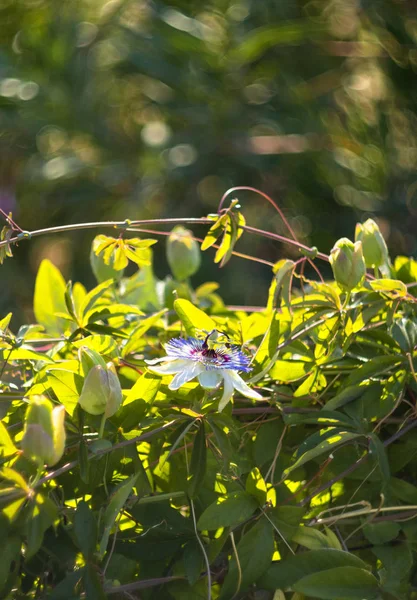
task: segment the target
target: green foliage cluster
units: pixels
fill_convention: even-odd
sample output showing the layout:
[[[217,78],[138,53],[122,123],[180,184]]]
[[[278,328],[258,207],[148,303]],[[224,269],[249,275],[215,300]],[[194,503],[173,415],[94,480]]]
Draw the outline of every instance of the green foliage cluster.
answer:
[[[327,256],[305,247],[299,261],[282,260],[272,266],[272,283],[264,308],[227,307],[213,281],[193,288],[189,279],[199,267],[199,246],[188,231],[175,229],[167,241],[171,267],[182,279],[156,280],[152,266],[153,240],[134,238],[124,231],[118,238],[100,235],[94,241],[90,260],[98,284],[88,292],[82,284],[66,282],[57,268],[46,259],[39,268],[34,295],[35,324],[22,326],[15,335],[10,328],[10,314],[1,319],[0,528],[1,533],[0,594],[2,598],[46,598],[52,600],[123,598],[182,600],[309,600],[404,600],[417,597],[415,576],[417,532],[416,350],[417,342],[416,308],[417,262],[400,255],[392,264],[377,226],[369,222],[356,230],[362,241],[339,240],[331,256],[336,280],[322,280],[317,262]],[[244,352],[253,370],[240,375],[260,399],[254,400],[234,390],[233,400],[219,411],[222,384],[206,390],[194,377],[174,387],[168,360],[166,374],[157,374],[153,361],[165,357],[164,345],[171,339],[192,337],[204,342],[208,357]],[[235,201],[230,207],[204,221],[211,226],[202,247],[208,247],[220,239],[216,260],[224,264],[233,256],[235,243],[247,227]],[[346,283],[338,261],[346,268],[371,263],[375,268]],[[133,276],[123,274],[128,260],[139,266]],[[304,268],[312,262],[316,278],[308,277]]]
[[[417,63],[417,22],[414,2],[394,0],[199,0],[65,0],[57,10],[57,0],[0,0],[0,207],[14,212],[23,228],[36,228],[91,219],[98,214],[103,218],[155,218],[163,215],[204,214],[215,209],[223,190],[236,185],[260,187],[279,200],[299,239],[328,253],[334,239],[343,236],[345,224],[353,228],[355,221],[378,217],[391,250],[413,256],[416,252],[417,97],[415,90]],[[90,274],[85,257],[90,240],[68,237],[32,244],[30,254],[5,269],[10,283],[0,299],[0,311],[31,303],[28,264],[33,278],[41,258],[60,253],[60,265],[66,276],[85,281]],[[248,220],[261,227],[273,219],[278,229],[281,223],[249,193],[241,194]],[[245,303],[259,303],[268,281],[255,269],[251,272],[256,284],[246,291]],[[224,277],[221,290],[228,301],[238,303],[234,291],[240,274]],[[265,257],[273,253],[268,243],[258,239]]]

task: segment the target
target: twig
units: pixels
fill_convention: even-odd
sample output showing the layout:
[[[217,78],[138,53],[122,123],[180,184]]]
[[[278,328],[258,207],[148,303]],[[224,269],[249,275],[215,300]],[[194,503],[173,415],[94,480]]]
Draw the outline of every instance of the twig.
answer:
[[[186,578],[183,576],[177,576],[173,575],[175,576],[170,576],[157,578],[138,581],[123,585],[114,587],[109,587],[104,590],[106,594],[116,594],[128,592],[138,590],[142,590],[172,582],[178,580],[183,580]]]

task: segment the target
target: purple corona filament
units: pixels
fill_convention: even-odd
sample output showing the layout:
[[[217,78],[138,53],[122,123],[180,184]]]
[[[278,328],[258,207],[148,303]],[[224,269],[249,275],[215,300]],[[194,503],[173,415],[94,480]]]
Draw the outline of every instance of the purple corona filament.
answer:
[[[231,370],[248,372],[252,370],[249,365],[250,361],[248,357],[240,351],[238,346],[234,345],[227,346],[221,346],[217,349],[210,349],[207,343],[208,335],[205,340],[201,340],[194,338],[175,338],[171,340],[164,346],[168,357],[189,360],[202,363],[206,369],[231,369]]]

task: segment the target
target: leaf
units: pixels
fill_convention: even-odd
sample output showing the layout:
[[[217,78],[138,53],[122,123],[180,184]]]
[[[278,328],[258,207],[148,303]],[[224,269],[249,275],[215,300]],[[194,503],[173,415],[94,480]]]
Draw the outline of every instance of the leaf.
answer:
[[[382,477],[382,486],[381,488],[384,493],[385,491],[390,479],[390,467],[387,455],[385,448],[383,444],[376,434],[371,433],[368,437],[370,442],[370,453],[376,457]]]
[[[37,322],[44,326],[46,331],[52,335],[57,335],[61,334],[65,331],[66,327],[65,321],[61,318],[56,316],[55,313],[67,313],[65,299],[66,285],[61,273],[48,259],[44,259],[41,263],[36,277],[34,299],[34,311]]]
[[[42,494],[38,493],[33,501],[32,501],[30,513],[27,522],[27,536],[26,551],[25,555],[29,558],[35,555],[41,546],[43,541],[45,532],[54,522],[58,516],[58,510],[56,505],[50,498],[42,496]]]
[[[85,346],[97,352],[102,356],[110,358],[114,358],[118,356],[118,347],[116,342],[112,336],[106,335],[90,335],[74,343],[74,347],[79,348]]]
[[[291,260],[283,259],[274,264],[273,269],[275,276],[269,289],[266,311],[270,311],[277,307],[277,303],[280,293],[282,296],[283,304],[289,308],[290,302],[290,284],[293,274],[295,266],[295,262]]]
[[[83,384],[83,378],[79,375],[71,371],[56,368],[48,370],[47,382],[53,390],[60,402],[64,405],[67,412],[72,416],[77,405],[79,397],[81,393]]]
[[[377,545],[381,544],[385,544],[397,538],[401,530],[400,524],[393,522],[381,522],[379,523],[370,523],[366,524],[363,528],[363,532],[366,538],[373,544]]]
[[[294,506],[278,506],[268,510],[268,515],[282,536],[287,541],[292,540],[293,537],[298,534],[300,529],[299,525],[305,512],[305,508]]]
[[[128,479],[118,487],[116,491],[111,498],[110,502],[107,507],[104,516],[104,529],[100,544],[100,556],[103,557],[106,551],[107,546],[110,533],[122,508],[126,502],[140,474],[138,473]]]
[[[184,550],[183,559],[184,568],[189,584],[193,585],[197,582],[204,567],[203,564],[203,557],[201,549],[197,541],[195,540],[190,540],[186,545]]]
[[[323,25],[301,20],[288,21],[278,25],[268,25],[254,29],[247,34],[241,43],[234,48],[231,53],[231,58],[242,63],[248,63],[256,60],[266,51],[278,45],[293,45],[304,40],[309,38],[318,39],[322,38],[324,31]]]
[[[144,335],[150,328],[156,325],[161,318],[167,311],[166,309],[162,309],[162,310],[140,321],[139,325],[134,329],[122,350],[122,356],[125,357],[136,350]]]
[[[2,540],[2,549],[0,565],[0,592],[1,592],[9,576],[11,568],[12,562],[14,561],[18,562],[18,557],[20,552],[21,546],[21,542],[20,538],[16,535],[12,535]]]
[[[292,360],[277,360],[270,371],[271,378],[282,383],[288,383],[296,381],[304,377],[313,370],[315,363],[311,362]]]
[[[407,287],[402,281],[390,279],[376,279],[368,282],[370,286],[374,291],[385,294],[390,298],[394,298],[393,299],[405,297],[407,294]]]
[[[189,301],[185,299],[178,299],[174,301],[174,308],[186,331],[189,336],[195,337],[197,331],[205,331],[209,332],[216,328],[216,322],[204,312],[195,306]]]
[[[246,482],[246,492],[256,498],[260,506],[262,506],[266,503],[267,495],[267,489],[265,481],[258,467],[254,467],[248,475]]]
[[[97,539],[97,526],[95,518],[91,509],[85,501],[80,501],[77,506],[74,518],[74,533],[78,546],[86,559],[90,558],[93,554],[95,550]]]
[[[274,549],[274,543],[273,530],[271,525],[265,518],[261,518],[247,533],[245,533],[237,545],[237,552],[239,563],[239,569],[234,552],[229,563],[229,569],[223,585],[220,596],[220,600],[229,600],[239,591],[245,590],[248,586],[256,581],[267,569],[271,562]]]
[[[339,567],[308,575],[297,582],[292,588],[296,591],[311,596],[317,597],[324,600],[334,600],[341,598],[344,600],[364,600],[362,599],[371,600],[377,597],[380,591],[377,580],[369,571],[355,567],[346,566],[348,567]]]
[[[370,377],[385,373],[404,362],[404,358],[399,355],[389,355],[387,356],[378,356],[370,360],[365,364],[356,369],[348,378],[346,382],[346,386],[354,385],[364,381]]]
[[[371,393],[375,391],[380,392],[380,386],[377,382],[369,385],[364,384],[360,385],[351,385],[346,387],[327,402],[323,410],[327,411],[334,411],[360,398],[366,394]]]
[[[87,564],[84,570],[83,579],[84,587],[86,592],[85,597],[89,600],[107,600],[108,597],[105,593],[102,587],[100,579],[96,569],[95,565],[91,564]]]
[[[190,468],[190,476],[188,482],[189,486],[188,489],[189,495],[193,498],[197,495],[199,491],[205,476],[207,464],[207,453],[204,422],[201,419],[199,428],[194,438],[193,448],[191,457]]]
[[[287,468],[284,474],[286,476],[295,469],[324,453],[330,454],[335,448],[343,444],[363,436],[359,434],[339,430],[335,428],[333,434],[312,449],[305,452],[298,458],[294,464]]]
[[[103,302],[99,303],[100,300],[109,289],[114,286],[114,279],[110,279],[101,283],[97,286],[87,293],[82,302],[80,309],[81,324],[84,328],[87,324],[92,311],[97,310],[98,306],[103,305]]]
[[[271,590],[279,588],[285,589],[294,586],[295,583],[303,578],[307,575],[321,572],[338,567],[353,567],[357,569],[367,569],[367,565],[361,559],[350,553],[333,549],[321,549],[300,553],[289,557],[289,558],[273,563],[259,582],[259,586]]]
[[[297,543],[311,550],[317,550],[325,548],[329,548],[333,546],[329,541],[328,537],[317,529],[313,527],[304,526],[300,526],[297,532],[292,536],[292,540]]]
[[[245,492],[240,491],[230,493],[220,498],[207,507],[200,517],[198,521],[197,525],[200,530],[211,530],[226,527],[240,523],[248,519],[258,507],[257,501],[250,495]]]
[[[211,227],[205,237],[201,245],[201,250],[203,251],[209,248],[214,245],[218,238],[224,231],[226,227],[228,222],[228,218],[226,214],[221,215]]]
[[[17,450],[4,424],[0,420],[0,454],[1,458],[7,457],[13,455]]]

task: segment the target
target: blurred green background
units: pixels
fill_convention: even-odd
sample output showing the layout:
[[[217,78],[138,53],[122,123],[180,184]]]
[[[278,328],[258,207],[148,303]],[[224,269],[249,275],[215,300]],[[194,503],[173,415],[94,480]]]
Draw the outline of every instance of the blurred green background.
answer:
[[[328,252],[336,239],[343,235],[353,237],[354,222],[371,216],[378,221],[393,254],[416,254],[417,188],[417,3],[413,0],[214,0],[165,2],[141,0],[0,0],[0,207],[12,214],[24,230],[90,220],[186,216],[195,217],[215,212],[221,195],[231,186],[250,184],[271,195],[283,209],[299,240]],[[94,231],[39,238],[21,244],[2,267],[1,313],[13,308],[17,322],[32,318],[30,310],[34,276],[41,257],[49,257],[69,277],[91,286],[93,279],[87,258]],[[265,302],[271,272],[265,267],[234,258],[220,273],[212,264],[212,254],[207,254],[195,282],[218,278],[225,301],[236,304],[259,304]],[[266,202],[248,191],[237,194],[249,224],[284,233],[279,217]],[[244,236],[236,249],[274,261],[292,251],[260,238]],[[163,243],[156,252],[155,271],[161,278],[167,271]],[[195,235],[205,234],[202,226]]]

